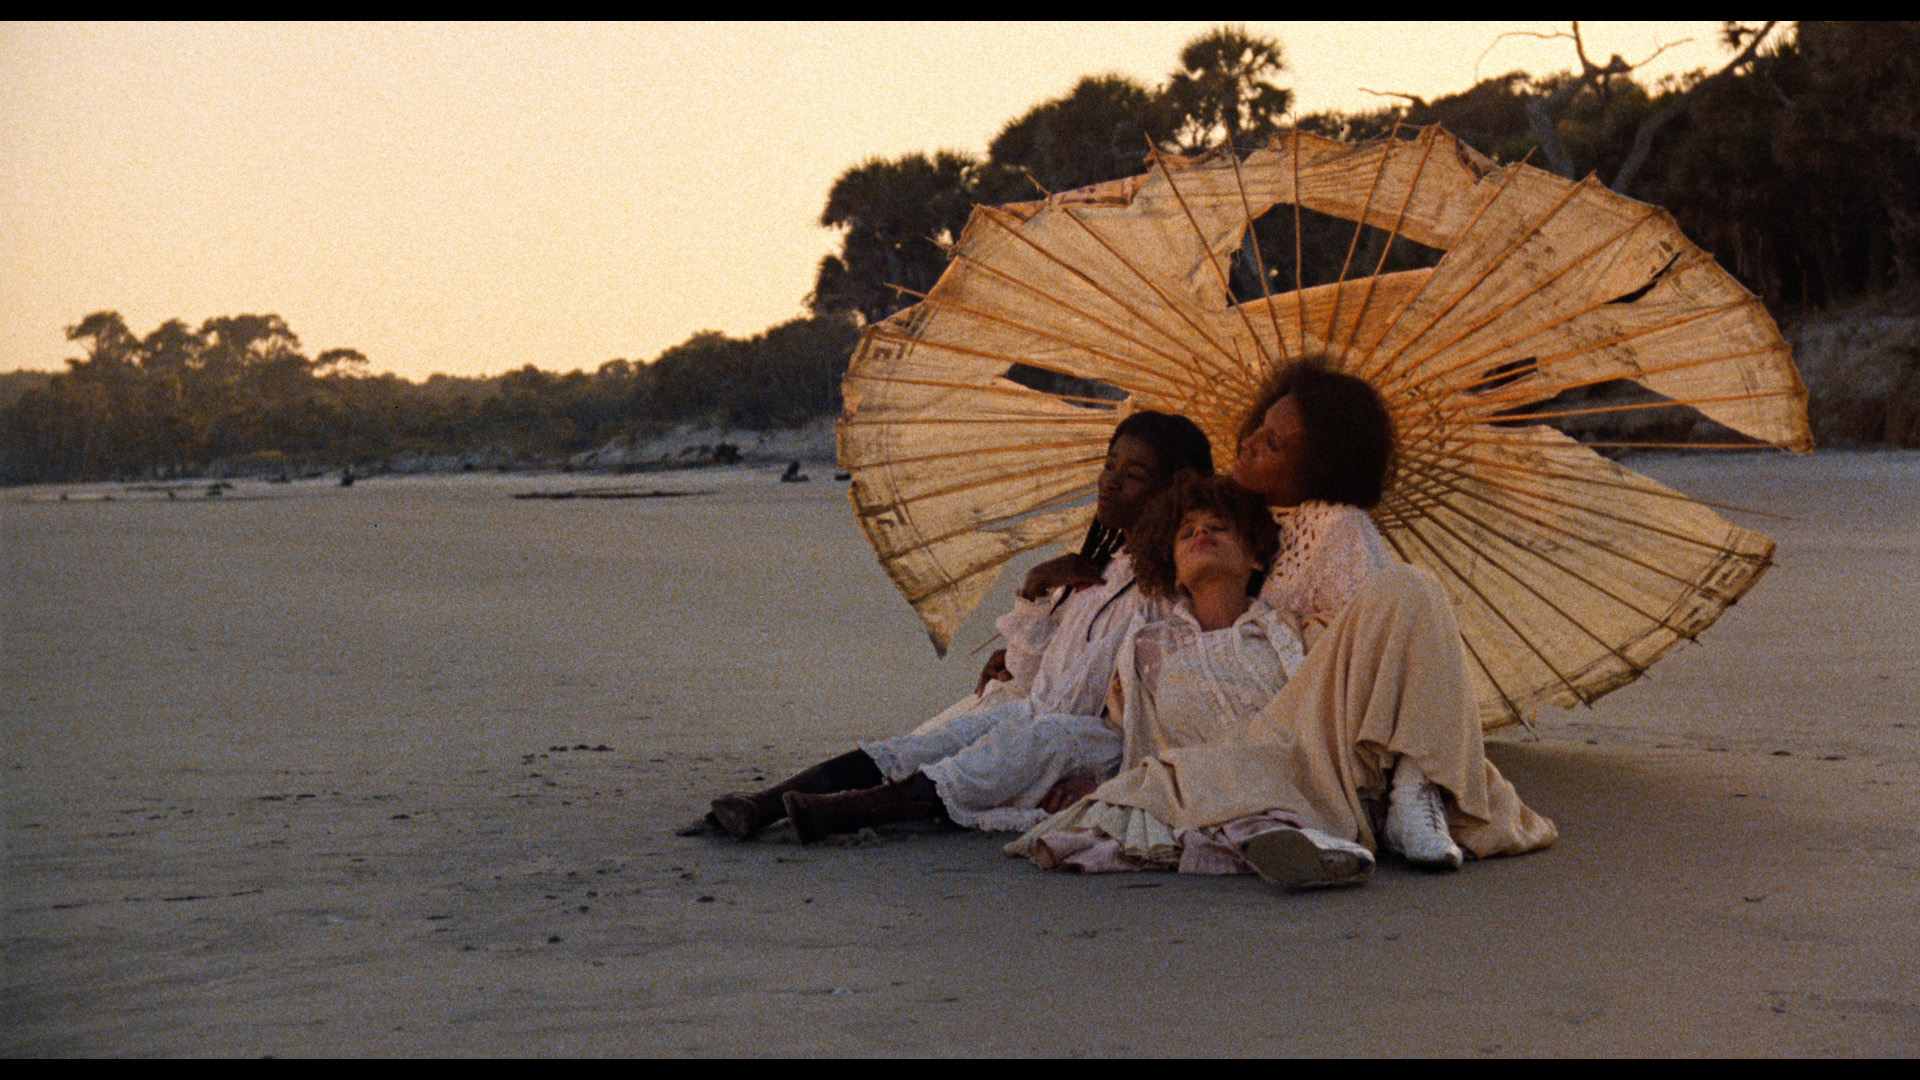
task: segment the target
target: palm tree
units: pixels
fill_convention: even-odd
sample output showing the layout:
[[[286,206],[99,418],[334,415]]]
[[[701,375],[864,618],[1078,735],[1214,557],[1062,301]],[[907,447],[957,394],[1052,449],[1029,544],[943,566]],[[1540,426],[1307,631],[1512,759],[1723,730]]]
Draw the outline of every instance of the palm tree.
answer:
[[[1227,144],[1240,146],[1244,140],[1257,139],[1275,129],[1291,103],[1291,92],[1267,81],[1287,69],[1279,41],[1250,35],[1243,26],[1221,26],[1189,42],[1179,55],[1181,69],[1171,76],[1164,96],[1182,120],[1183,148],[1192,152],[1214,144],[1222,134]]]

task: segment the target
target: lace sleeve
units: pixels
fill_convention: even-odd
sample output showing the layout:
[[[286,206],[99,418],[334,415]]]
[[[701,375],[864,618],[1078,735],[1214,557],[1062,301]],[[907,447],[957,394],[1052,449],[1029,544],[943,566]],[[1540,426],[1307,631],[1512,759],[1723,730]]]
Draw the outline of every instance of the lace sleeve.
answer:
[[[1324,628],[1350,603],[1370,576],[1390,562],[1384,540],[1364,510],[1355,506],[1330,506],[1318,522],[1316,542],[1303,574],[1302,609],[1298,614],[1302,625]]]
[[[1029,692],[1041,658],[1059,622],[1057,597],[1048,596],[1036,601],[1016,599],[1013,609],[996,621],[996,626],[1006,641],[1006,663],[1013,689],[1022,694]]]
[[[1312,502],[1279,513],[1283,544],[1261,595],[1270,606],[1295,616],[1303,631],[1314,632],[1331,623],[1359,591],[1367,577],[1391,562],[1384,540],[1365,512],[1356,506]]]

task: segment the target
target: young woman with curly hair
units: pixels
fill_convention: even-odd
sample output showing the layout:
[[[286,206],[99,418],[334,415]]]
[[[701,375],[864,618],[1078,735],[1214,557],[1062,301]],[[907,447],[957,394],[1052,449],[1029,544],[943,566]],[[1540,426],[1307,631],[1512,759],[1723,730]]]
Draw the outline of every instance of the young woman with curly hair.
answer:
[[[1117,424],[1098,483],[1095,518],[1081,551],[1042,564],[1029,573],[1014,610],[997,622],[1009,645],[986,665],[977,693],[905,735],[862,742],[857,749],[820,763],[762,791],[730,793],[711,803],[710,820],[734,839],[749,839],[770,823],[790,817],[803,844],[872,825],[943,817],[970,828],[1021,829],[1048,815],[1041,807],[1064,777],[1110,777],[1120,760],[1120,735],[1100,717],[1120,645],[1148,605],[1136,587],[1129,559],[1117,549],[1149,499],[1182,475],[1212,473],[1212,449],[1204,433],[1187,417],[1142,410]]]
[[[1031,830],[1007,849],[1043,865],[1088,870],[1168,868],[1207,873],[1256,872],[1288,888],[1354,882],[1370,876],[1378,841],[1420,867],[1457,869],[1467,849],[1480,856],[1533,850],[1555,839],[1553,824],[1527,808],[1485,757],[1462,648],[1446,599],[1429,574],[1394,562],[1366,512],[1385,491],[1393,455],[1393,428],[1375,391],[1360,380],[1307,362],[1281,370],[1248,415],[1233,482],[1181,486],[1148,511],[1128,541],[1143,588],[1174,603],[1170,617],[1139,629],[1119,661],[1126,736],[1122,772],[1081,802]],[[1248,505],[1278,517],[1280,543],[1267,549]],[[1385,797],[1385,820],[1377,836],[1374,812]],[[1261,584],[1249,598],[1249,574]]]

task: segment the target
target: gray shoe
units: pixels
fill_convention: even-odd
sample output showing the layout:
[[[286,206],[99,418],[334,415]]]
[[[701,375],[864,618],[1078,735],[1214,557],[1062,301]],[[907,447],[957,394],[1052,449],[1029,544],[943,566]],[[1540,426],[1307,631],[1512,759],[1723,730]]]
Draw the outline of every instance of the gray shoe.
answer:
[[[1375,864],[1374,856],[1364,846],[1315,830],[1284,827],[1255,835],[1240,845],[1241,856],[1265,880],[1283,889],[1294,890],[1365,883],[1371,877]]]

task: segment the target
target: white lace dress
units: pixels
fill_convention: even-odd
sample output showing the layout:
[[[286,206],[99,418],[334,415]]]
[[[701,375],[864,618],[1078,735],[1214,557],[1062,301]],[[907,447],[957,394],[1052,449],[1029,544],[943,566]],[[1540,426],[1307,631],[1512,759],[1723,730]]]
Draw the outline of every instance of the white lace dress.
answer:
[[[1258,604],[1232,627],[1207,633],[1183,615],[1141,629],[1120,662],[1125,692],[1125,763],[1120,773],[1086,799],[1036,826],[1005,850],[1047,867],[1099,871],[1161,868],[1204,873],[1244,873],[1237,844],[1277,825],[1308,827],[1373,847],[1372,807],[1396,762],[1411,759],[1444,793],[1453,838],[1475,856],[1516,854],[1550,845],[1558,835],[1552,822],[1529,809],[1486,757],[1464,649],[1447,597],[1430,574],[1388,560],[1384,541],[1359,508],[1309,503],[1280,517],[1284,546]]]
[[[1276,512],[1282,544],[1258,599],[1232,627],[1205,632],[1183,603],[1160,620],[1142,623],[1118,660],[1125,730],[1123,770],[1176,749],[1240,738],[1303,663],[1308,645],[1337,617],[1375,571],[1391,563],[1385,543],[1364,510],[1350,505],[1311,502]],[[1249,873],[1236,851],[1238,842],[1275,826],[1302,824],[1286,811],[1265,811],[1202,829],[1177,830],[1138,808],[1088,799],[1039,824],[1007,848],[1008,854],[1031,857],[1042,865],[1093,871],[1168,868],[1200,873]]]
[[[1297,618],[1309,649],[1317,636],[1344,610],[1372,574],[1394,562],[1385,541],[1364,509],[1351,505],[1309,502],[1274,513],[1281,530],[1281,547],[1260,596],[1268,604]]]
[[[1108,563],[1102,584],[1036,601],[1022,600],[996,624],[1006,638],[1009,681],[990,683],[982,694],[967,697],[907,735],[859,744],[891,781],[922,772],[932,780],[950,817],[961,825],[988,830],[1019,831],[1048,817],[1038,804],[1058,781],[1069,776],[1110,777],[1121,765],[1122,737],[1119,729],[1101,716],[1120,649],[1140,621],[1163,607],[1143,597],[1124,553]]]

